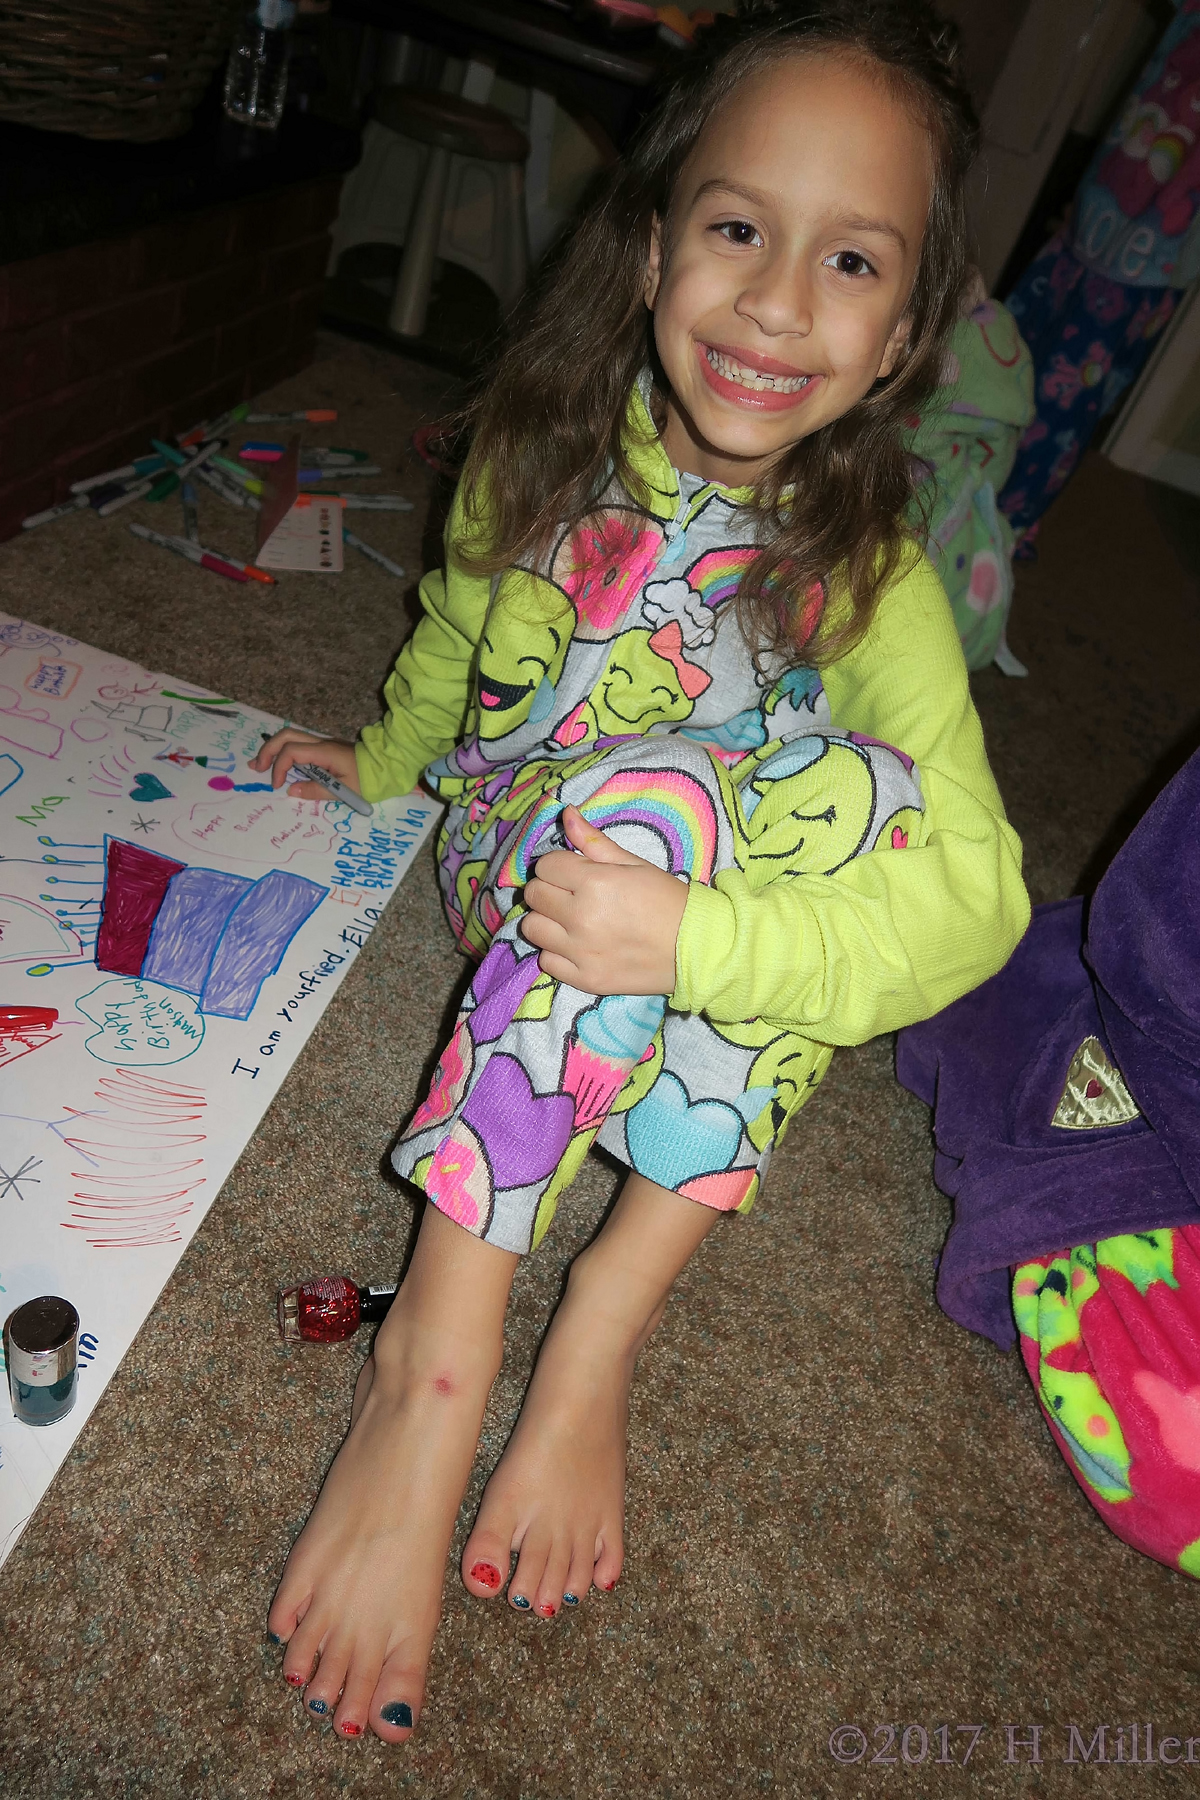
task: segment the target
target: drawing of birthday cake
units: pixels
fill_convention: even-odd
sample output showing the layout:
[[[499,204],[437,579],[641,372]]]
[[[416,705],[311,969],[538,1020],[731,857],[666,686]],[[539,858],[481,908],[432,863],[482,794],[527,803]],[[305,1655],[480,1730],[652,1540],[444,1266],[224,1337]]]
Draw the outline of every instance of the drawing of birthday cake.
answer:
[[[275,869],[257,879],[208,868],[192,867],[137,845],[110,838],[106,845],[103,911],[97,942],[96,965],[102,971],[150,979],[193,996],[204,1014],[245,1020],[254,1008],[263,981],[277,970],[292,939],[330,890],[302,877]]]

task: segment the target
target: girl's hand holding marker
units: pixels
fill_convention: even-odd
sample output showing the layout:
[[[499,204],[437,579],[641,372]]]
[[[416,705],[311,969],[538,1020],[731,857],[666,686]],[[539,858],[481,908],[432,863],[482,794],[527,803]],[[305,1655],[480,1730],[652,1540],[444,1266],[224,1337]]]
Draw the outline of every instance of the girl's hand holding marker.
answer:
[[[272,771],[272,785],[277,789],[283,785],[289,771],[294,770],[303,778],[291,785],[290,792],[296,798],[327,800],[331,795],[368,817],[373,809],[360,795],[354,745],[343,741],[320,737],[292,727],[286,727],[266,740],[249,767],[259,772]],[[315,779],[318,770],[330,772],[330,781]]]

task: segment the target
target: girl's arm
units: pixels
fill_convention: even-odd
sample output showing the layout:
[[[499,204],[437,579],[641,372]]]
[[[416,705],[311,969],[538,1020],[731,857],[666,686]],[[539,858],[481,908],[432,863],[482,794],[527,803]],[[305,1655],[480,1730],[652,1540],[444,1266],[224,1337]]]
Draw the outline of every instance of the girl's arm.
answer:
[[[765,1016],[830,1044],[854,1044],[932,1015],[1003,967],[1028,925],[1029,902],[1021,876],[1021,844],[1008,824],[987,760],[956,631],[943,588],[924,556],[885,595],[870,631],[859,647],[823,673],[835,729],[856,731],[902,748],[918,764],[925,809],[919,841],[863,854],[832,875],[791,876],[753,892],[740,871],[719,873],[711,888],[692,883],[677,940],[674,1007],[733,1021]]]
[[[381,721],[362,729],[355,750],[360,791],[371,802],[410,792],[427,764],[453,747],[461,738],[469,699],[472,658],[484,624],[491,591],[489,577],[467,573],[452,551],[461,528],[460,497],[456,495],[445,529],[445,570],[432,571],[420,582],[419,595],[424,614],[400,652],[383,692],[387,711]]]

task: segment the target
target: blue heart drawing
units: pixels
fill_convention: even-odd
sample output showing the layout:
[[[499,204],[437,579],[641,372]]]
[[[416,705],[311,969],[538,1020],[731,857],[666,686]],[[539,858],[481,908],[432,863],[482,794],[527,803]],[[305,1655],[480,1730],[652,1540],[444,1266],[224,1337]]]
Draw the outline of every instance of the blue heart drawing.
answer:
[[[739,1148],[743,1127],[742,1116],[731,1106],[721,1101],[705,1100],[692,1104],[682,1083],[670,1071],[661,1072],[651,1091],[629,1112],[626,1123],[629,1152],[638,1173],[672,1191],[695,1177],[728,1169]]]
[[[173,798],[172,794],[154,774],[139,774],[136,778],[134,787],[130,792],[130,798],[141,804],[147,804],[159,800]]]

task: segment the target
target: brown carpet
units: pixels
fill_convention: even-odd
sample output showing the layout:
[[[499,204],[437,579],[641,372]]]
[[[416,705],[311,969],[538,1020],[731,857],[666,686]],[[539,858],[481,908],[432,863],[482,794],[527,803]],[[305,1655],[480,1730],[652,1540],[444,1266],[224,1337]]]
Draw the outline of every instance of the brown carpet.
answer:
[[[413,1202],[379,1171],[394,1128],[416,1101],[463,968],[441,919],[428,851],[400,891],[216,1203],[0,1579],[0,1793],[7,1796],[434,1796],[464,1800],[802,1795],[1121,1792],[1132,1771],[1064,1766],[1069,1728],[1151,1721],[1158,1736],[1200,1737],[1195,1586],[1122,1546],[1091,1513],[1043,1428],[1021,1364],[947,1322],[932,1301],[932,1265],[949,1213],[932,1184],[927,1112],[894,1084],[889,1041],[842,1055],[780,1154],[755,1214],[717,1229],[696,1258],[641,1364],[633,1401],[626,1575],[616,1592],[548,1623],[468,1598],[452,1570],[484,1478],[502,1448],[567,1261],[596,1226],[616,1178],[593,1162],[563,1205],[546,1248],[518,1274],[505,1363],[459,1529],[421,1729],[405,1749],[339,1741],[300,1710],[263,1635],[266,1607],[285,1556],[340,1438],[363,1345],[284,1351],[272,1318],[277,1284],[327,1269],[379,1280],[395,1271],[413,1231]],[[976,688],[1001,785],[1025,842],[1034,899],[1066,895],[1114,844],[1195,726],[1200,660],[1198,589],[1168,545],[1139,481],[1091,458],[1047,522],[1040,563],[1022,570],[1012,640],[1030,680],[981,675]],[[264,598],[137,545],[121,521],[80,517],[0,547],[0,606],[332,733],[376,715],[376,689],[407,626],[402,585],[355,557],[343,578],[289,577]],[[440,376],[329,338],[318,366],[268,396],[278,406],[338,404],[338,440],[371,449],[418,499],[433,489],[404,448],[411,428],[445,402]],[[409,519],[363,520],[363,534],[417,571],[422,511]],[[925,1728],[930,1750],[920,1769],[894,1760],[882,1722]],[[1007,1725],[1043,1727],[1039,1767],[1006,1764]],[[863,1761],[841,1768],[828,1749],[838,1723],[858,1724],[872,1740]],[[970,1738],[956,1724],[985,1726],[968,1768],[936,1765],[938,1725],[959,1764]],[[248,530],[212,500],[226,549],[250,548]],[[1154,1792],[1193,1772],[1138,1769]]]

